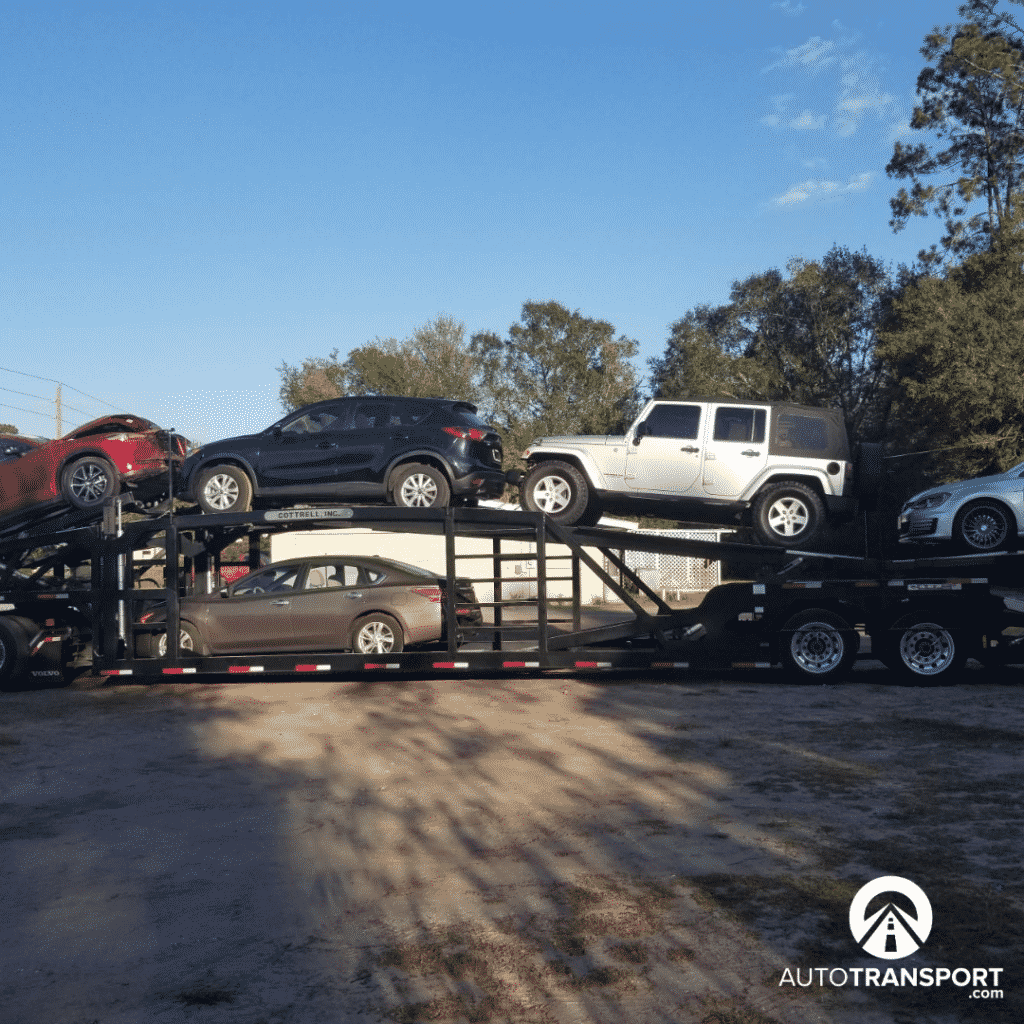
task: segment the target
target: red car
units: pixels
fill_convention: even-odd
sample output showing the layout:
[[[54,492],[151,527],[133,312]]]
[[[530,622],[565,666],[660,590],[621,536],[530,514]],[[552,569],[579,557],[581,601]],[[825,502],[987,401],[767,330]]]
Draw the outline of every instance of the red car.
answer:
[[[105,500],[120,493],[123,487],[137,488],[140,499],[166,491],[169,447],[172,463],[179,468],[189,444],[184,437],[170,434],[144,418],[116,413],[92,421],[54,441],[0,434],[0,520],[30,508],[65,504],[84,511],[100,507]]]

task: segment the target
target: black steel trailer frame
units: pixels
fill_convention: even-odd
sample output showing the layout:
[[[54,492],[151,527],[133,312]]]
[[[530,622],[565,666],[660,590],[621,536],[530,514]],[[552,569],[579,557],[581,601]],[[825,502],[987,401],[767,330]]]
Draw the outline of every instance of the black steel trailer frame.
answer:
[[[218,674],[268,676],[431,674],[620,669],[653,673],[701,668],[768,669],[781,664],[813,682],[842,676],[857,655],[861,632],[871,637],[875,656],[920,682],[936,682],[961,666],[969,655],[988,661],[1024,660],[1024,617],[1009,610],[992,585],[1019,579],[1024,556],[1010,553],[897,561],[649,535],[604,527],[560,527],[541,514],[466,507],[426,510],[360,506],[259,511],[213,517],[187,512],[124,521],[116,499],[97,522],[48,533],[46,523],[0,540],[0,680],[18,669],[53,676],[55,665],[73,663],[104,676],[148,680]],[[247,539],[249,568],[258,568],[262,541],[275,532],[346,527],[440,535],[445,538],[444,644],[373,657],[350,652],[198,656],[179,650],[180,599],[188,593],[207,593],[220,583],[221,553],[232,541]],[[725,561],[751,579],[714,587],[696,608],[674,609],[626,564],[626,551],[645,551]],[[457,623],[454,581],[461,560],[490,558],[492,575],[472,580],[495,587],[485,624],[468,628]],[[580,573],[585,564],[616,595],[631,615],[619,621],[588,627],[580,596]],[[506,598],[504,564],[524,557],[502,547],[506,540],[529,541],[535,547],[536,577],[514,579],[537,585],[537,599]],[[167,658],[139,657],[139,637],[167,631]],[[490,555],[458,553],[457,536],[490,538]],[[163,602],[167,617],[157,626],[140,621],[141,608]],[[144,590],[139,578],[154,565],[163,567],[164,586]],[[565,607],[547,597],[550,583],[569,583],[572,596]],[[134,553],[155,543],[163,545],[163,561],[139,563]]]

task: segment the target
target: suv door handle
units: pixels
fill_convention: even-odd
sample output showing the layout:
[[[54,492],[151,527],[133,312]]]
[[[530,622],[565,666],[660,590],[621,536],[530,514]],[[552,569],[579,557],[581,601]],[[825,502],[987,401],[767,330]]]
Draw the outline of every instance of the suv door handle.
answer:
[[[700,451],[699,447],[689,446],[687,447],[680,448],[680,452],[693,453],[697,453]]]
[[[286,599],[278,599],[271,602],[271,606],[289,606],[290,601]]]
[[[334,442],[322,441],[315,446],[319,449],[335,448],[338,445]]]
[[[346,598],[351,599],[359,599],[364,595],[360,592],[347,592],[345,595]]]
[[[749,449],[741,452],[742,455],[750,457],[756,457],[760,455],[759,451]]]

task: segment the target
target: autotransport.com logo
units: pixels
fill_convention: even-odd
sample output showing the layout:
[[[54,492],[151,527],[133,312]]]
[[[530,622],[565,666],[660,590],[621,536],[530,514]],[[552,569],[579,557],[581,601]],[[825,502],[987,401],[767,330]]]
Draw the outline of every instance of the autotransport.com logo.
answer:
[[[899,960],[914,954],[924,945],[932,929],[933,913],[929,898],[918,885],[904,877],[887,875],[867,883],[855,894],[849,909],[849,927],[855,942],[867,954],[879,960]],[[1004,967],[901,967],[898,971],[892,967],[825,967],[784,969],[779,985],[809,987],[816,979],[819,986],[846,987],[939,987],[947,980],[960,989],[971,986],[970,999],[1003,999],[1003,991],[998,987]]]
[[[932,927],[932,910],[930,902],[922,889],[914,883],[899,876],[882,876],[868,883],[859,890],[851,903],[849,914],[850,928],[854,938],[864,951],[877,958],[894,960],[903,958],[917,951],[927,939]]]

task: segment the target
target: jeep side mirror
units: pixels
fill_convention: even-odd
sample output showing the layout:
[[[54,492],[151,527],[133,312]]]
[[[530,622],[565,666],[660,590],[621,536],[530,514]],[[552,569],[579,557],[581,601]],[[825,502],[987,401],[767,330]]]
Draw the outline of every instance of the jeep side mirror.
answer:
[[[633,441],[631,442],[635,445],[639,445],[642,438],[648,433],[647,422],[642,420],[634,429]]]

